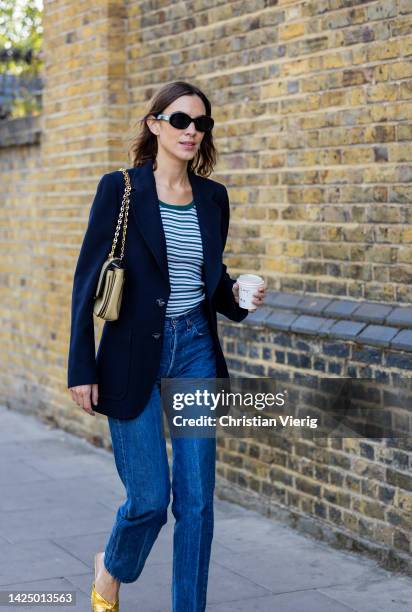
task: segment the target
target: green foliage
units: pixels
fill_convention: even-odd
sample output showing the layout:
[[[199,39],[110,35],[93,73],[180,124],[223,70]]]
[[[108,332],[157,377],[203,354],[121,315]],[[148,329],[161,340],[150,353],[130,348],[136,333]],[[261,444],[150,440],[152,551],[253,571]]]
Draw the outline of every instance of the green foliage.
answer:
[[[27,114],[36,114],[41,111],[39,102],[24,84],[40,76],[43,65],[41,51],[43,38],[42,19],[43,10],[41,0],[0,0],[0,74],[9,74],[20,78],[22,84],[20,88],[18,97],[14,100],[11,113],[12,117],[23,116]]]

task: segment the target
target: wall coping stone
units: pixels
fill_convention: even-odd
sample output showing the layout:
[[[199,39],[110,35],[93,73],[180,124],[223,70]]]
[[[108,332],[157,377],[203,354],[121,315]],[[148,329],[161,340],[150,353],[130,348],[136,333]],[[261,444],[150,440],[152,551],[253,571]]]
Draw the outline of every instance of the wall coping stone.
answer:
[[[242,325],[260,326],[282,331],[329,338],[336,340],[350,340],[358,343],[412,352],[412,305],[399,306],[399,303],[385,304],[362,300],[334,297],[328,298],[314,294],[301,294],[272,290],[266,292],[264,304],[242,321]],[[225,320],[224,316],[219,313],[217,318]]]
[[[0,148],[27,145],[39,145],[41,140],[41,135],[42,131],[41,126],[41,116],[37,115],[31,115],[25,117],[10,119],[5,119],[0,121]]]

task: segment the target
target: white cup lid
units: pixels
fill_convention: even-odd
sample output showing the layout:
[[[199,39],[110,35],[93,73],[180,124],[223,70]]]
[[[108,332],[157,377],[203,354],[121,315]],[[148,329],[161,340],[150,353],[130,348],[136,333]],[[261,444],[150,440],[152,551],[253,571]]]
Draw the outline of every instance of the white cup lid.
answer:
[[[238,277],[237,281],[243,285],[259,285],[264,283],[264,279],[257,275],[249,274],[242,274]]]

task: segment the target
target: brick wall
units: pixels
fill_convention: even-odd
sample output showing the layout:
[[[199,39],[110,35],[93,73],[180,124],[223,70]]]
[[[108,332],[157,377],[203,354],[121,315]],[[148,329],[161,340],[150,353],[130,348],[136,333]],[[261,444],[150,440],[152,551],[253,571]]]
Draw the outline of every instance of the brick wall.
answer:
[[[41,130],[41,118],[33,117],[0,122],[0,153],[1,211],[0,304],[1,337],[0,346],[1,363],[0,372],[0,401],[22,409],[33,410],[32,397],[37,404],[38,391],[43,379],[42,364],[46,352],[48,321],[45,313],[48,308],[47,289],[45,285],[45,275],[50,268],[43,240],[42,221],[44,217],[41,194],[42,187]]]
[[[139,116],[155,83],[171,80],[178,74],[203,84],[213,99],[220,155],[219,176],[229,188],[233,209],[228,261],[236,271],[253,269],[265,274],[273,288],[406,303],[412,300],[412,241],[410,204],[412,89],[412,4],[408,1],[321,0],[313,1],[230,2],[224,5],[207,0],[189,3],[182,14],[181,4],[158,8],[131,2],[128,34],[131,116]]]
[[[333,436],[323,439],[305,440],[284,435],[276,439],[265,434],[264,428],[247,440],[224,437],[219,438],[218,456],[219,462],[218,472],[224,479],[220,495],[282,519],[335,545],[367,552],[386,566],[412,572],[411,542],[412,530],[412,446],[410,432],[412,349],[412,308],[336,298],[317,298],[312,295],[268,291],[266,305],[247,317],[247,324],[232,324],[220,316],[225,351],[232,375],[236,377],[269,377],[288,387],[306,389],[318,396],[325,378],[338,377],[365,379],[361,405],[374,407],[377,425],[383,427],[389,414],[395,424],[392,437],[348,438]],[[294,397],[290,405],[297,405]]]
[[[409,0],[278,0],[223,3],[207,0],[164,5],[141,1],[104,0],[91,4],[83,1],[49,0],[45,2],[45,65],[41,140],[32,137],[32,128],[22,128],[20,138],[3,125],[0,134],[0,172],[4,186],[1,197],[3,217],[7,223],[1,237],[2,338],[1,400],[14,408],[36,411],[41,417],[105,445],[108,441],[105,419],[91,419],[73,404],[65,387],[72,277],[92,198],[100,175],[126,164],[127,132],[145,111],[145,103],[160,84],[180,77],[203,87],[212,100],[216,143],[221,156],[214,177],[228,185],[232,215],[225,260],[232,275],[253,270],[266,277],[269,289],[324,298],[347,298],[405,307],[412,302],[412,216],[410,203],[412,112],[412,6]],[[228,447],[219,448],[219,472],[228,479],[220,489],[246,503],[248,495],[258,494],[259,503],[289,510],[288,517],[307,517],[298,523],[309,528],[309,517],[314,519],[317,533],[329,531],[342,543],[360,547],[383,541],[385,557],[401,564],[410,553],[410,449],[374,447],[373,456],[364,457],[365,446],[344,442],[341,448],[330,448],[318,464],[303,443],[269,455],[263,444],[227,440]],[[257,329],[250,315],[240,326],[221,320],[220,329],[233,374],[253,376],[287,370],[292,375],[306,370],[340,374],[341,358],[326,352],[313,333],[289,327],[280,334]],[[387,364],[383,347],[379,357],[372,351],[363,352],[361,361],[374,375],[378,367],[395,375],[409,375],[408,351],[400,345],[393,349],[398,361]],[[355,359],[351,343],[342,336],[342,347]],[[364,462],[369,469],[358,474],[354,466]],[[101,329],[96,321],[96,343]]]

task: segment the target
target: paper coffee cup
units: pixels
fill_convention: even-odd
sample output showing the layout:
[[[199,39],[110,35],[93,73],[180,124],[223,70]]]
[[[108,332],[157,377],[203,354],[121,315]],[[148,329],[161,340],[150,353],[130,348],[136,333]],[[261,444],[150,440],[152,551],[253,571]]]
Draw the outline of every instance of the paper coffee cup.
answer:
[[[239,306],[251,310],[256,310],[257,305],[252,302],[255,293],[258,288],[262,286],[265,282],[263,278],[257,275],[251,274],[241,274],[237,279],[239,286]]]

